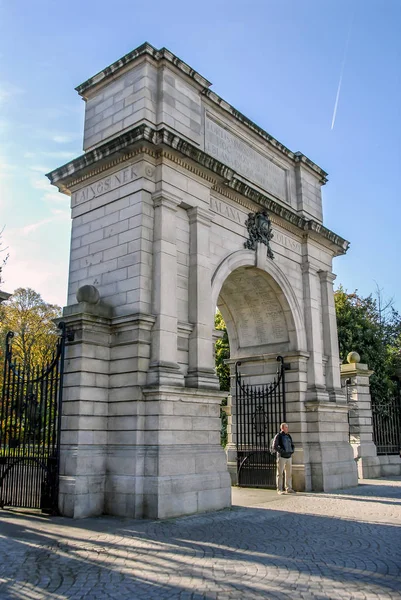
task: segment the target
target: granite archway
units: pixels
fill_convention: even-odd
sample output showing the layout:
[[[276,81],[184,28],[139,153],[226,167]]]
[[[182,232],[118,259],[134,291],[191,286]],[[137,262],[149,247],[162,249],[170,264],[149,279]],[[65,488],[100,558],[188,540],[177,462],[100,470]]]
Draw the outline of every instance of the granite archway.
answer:
[[[288,149],[216,95],[207,80],[167,50],[144,44],[76,88],[85,101],[84,154],[47,175],[60,191],[71,196],[72,226],[68,297],[63,319],[76,336],[67,348],[61,446],[59,511],[66,516],[81,517],[105,513],[131,517],[169,517],[230,506],[231,492],[226,456],[220,445],[219,409],[222,397],[213,365],[214,308],[220,304],[230,327],[236,355],[255,359],[269,372],[269,361],[279,348],[289,366],[287,398],[291,406],[291,426],[297,446],[296,484],[299,489],[329,490],[357,484],[356,468],[348,438],[348,411],[340,380],[336,321],[334,309],[332,260],[347,251],[348,243],[323,225],[321,189],[327,174],[303,154]],[[269,218],[269,252],[249,223],[257,221]],[[243,322],[244,296],[260,316],[263,327]],[[90,286],[97,290],[93,297],[81,293]]]

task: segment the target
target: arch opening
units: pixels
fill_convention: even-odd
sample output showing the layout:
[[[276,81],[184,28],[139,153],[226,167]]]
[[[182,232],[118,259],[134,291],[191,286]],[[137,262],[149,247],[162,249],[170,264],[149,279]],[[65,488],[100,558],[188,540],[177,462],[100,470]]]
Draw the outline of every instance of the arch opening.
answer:
[[[290,307],[283,292],[271,275],[255,267],[241,266],[230,273],[223,284],[218,297],[217,306],[221,313],[226,324],[230,345],[230,358],[235,359],[264,354],[270,354],[288,352],[296,349],[297,341],[296,328]]]
[[[277,355],[289,356],[297,353],[299,337],[293,312],[286,295],[274,276],[259,267],[241,264],[226,275],[217,296],[217,306],[225,322],[229,341],[230,355],[228,362],[230,385],[226,423],[227,431],[225,448],[227,453],[228,467],[233,483],[254,487],[275,487],[275,458],[269,451],[271,439],[278,430],[279,424],[285,417],[285,390],[281,383],[281,374],[284,367],[278,368]],[[255,424],[263,413],[263,431],[258,431]],[[223,425],[225,422],[225,411],[223,411]]]

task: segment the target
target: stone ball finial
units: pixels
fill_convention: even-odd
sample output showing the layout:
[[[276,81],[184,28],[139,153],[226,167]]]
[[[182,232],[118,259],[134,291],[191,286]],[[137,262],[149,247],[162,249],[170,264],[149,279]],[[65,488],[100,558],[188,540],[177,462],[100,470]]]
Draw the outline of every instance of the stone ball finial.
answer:
[[[84,285],[79,288],[76,294],[76,296],[78,303],[83,302],[90,304],[98,304],[100,299],[100,295],[98,290],[95,286],[91,285]]]
[[[351,351],[347,356],[347,362],[350,364],[360,363],[360,356],[358,352],[354,351]]]

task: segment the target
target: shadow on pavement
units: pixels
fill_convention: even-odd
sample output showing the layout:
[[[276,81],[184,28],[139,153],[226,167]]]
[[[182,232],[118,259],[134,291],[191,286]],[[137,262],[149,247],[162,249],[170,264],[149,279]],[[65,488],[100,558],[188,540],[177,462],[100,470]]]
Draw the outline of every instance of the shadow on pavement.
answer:
[[[59,517],[53,519],[14,512],[0,511],[0,598],[27,600],[31,598],[91,598],[164,599],[267,598],[290,598],[306,596],[320,599],[352,596],[351,592],[369,591],[372,597],[389,598],[400,592],[401,558],[401,543],[400,528],[393,525],[284,511],[272,503],[265,508],[241,508],[165,521],[135,521],[107,517],[74,521]],[[364,499],[357,493],[340,493],[344,500]],[[397,497],[401,498],[401,487],[397,487]],[[389,493],[383,485],[385,497]]]

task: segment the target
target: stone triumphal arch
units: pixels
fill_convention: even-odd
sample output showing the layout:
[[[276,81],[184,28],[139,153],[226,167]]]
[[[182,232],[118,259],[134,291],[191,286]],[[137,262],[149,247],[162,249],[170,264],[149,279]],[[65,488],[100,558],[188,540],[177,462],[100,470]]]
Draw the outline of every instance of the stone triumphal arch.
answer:
[[[220,406],[222,397],[213,365],[214,313],[218,305],[227,324],[230,341],[232,373],[239,359],[246,375],[256,382],[274,376],[277,354],[285,361],[287,416],[296,446],[293,482],[298,490],[325,490],[356,485],[358,476],[348,438],[348,410],[341,388],[333,291],[332,259],[347,251],[347,242],[323,226],[321,190],[327,174],[303,154],[292,152],[211,91],[209,82],[166,49],[158,50],[146,43],[76,88],[85,101],[84,154],[49,174],[51,182],[71,197],[72,229],[68,300],[63,319],[76,338],[67,346],[61,444],[60,511],[75,518],[104,513],[137,517],[166,517],[226,507],[231,503],[230,476],[235,480],[235,391],[232,399],[230,433],[227,455],[220,445]]]

